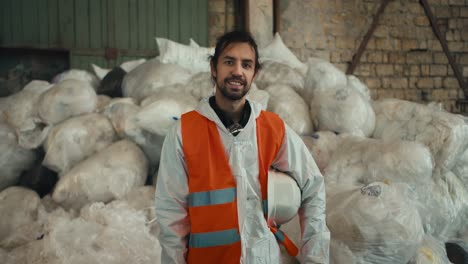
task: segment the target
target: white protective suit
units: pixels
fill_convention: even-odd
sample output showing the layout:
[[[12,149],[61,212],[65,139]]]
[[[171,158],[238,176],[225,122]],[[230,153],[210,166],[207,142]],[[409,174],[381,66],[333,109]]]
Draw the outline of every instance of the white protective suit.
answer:
[[[261,199],[260,185],[258,177],[258,162],[256,128],[256,118],[260,115],[261,105],[249,100],[252,111],[248,122],[243,131],[236,136],[231,135],[220,120],[206,98],[198,106],[197,111],[216,124],[237,185],[238,220],[241,240],[242,255],[240,263],[249,264],[265,263],[270,264],[280,263],[281,259],[279,245],[269,228],[263,214]],[[296,180],[302,192],[302,201],[299,213],[303,235],[298,258],[301,263],[329,263],[329,250],[330,234],[325,222],[325,188],[323,178],[312,157],[300,137],[286,125],[284,143],[271,166],[290,175]],[[185,263],[185,258],[187,251],[187,241],[190,230],[190,221],[187,214],[188,183],[187,179],[188,175],[183,153],[180,123],[179,121],[166,136],[162,151],[156,189],[156,215],[160,230],[158,236],[162,249],[162,256],[161,263],[165,264],[174,263]]]

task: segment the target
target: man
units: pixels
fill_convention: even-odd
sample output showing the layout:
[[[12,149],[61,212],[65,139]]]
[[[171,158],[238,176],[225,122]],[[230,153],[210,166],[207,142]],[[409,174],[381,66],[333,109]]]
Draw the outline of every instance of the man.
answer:
[[[162,249],[162,263],[280,263],[280,244],[284,245],[293,255],[297,253],[289,242],[275,226],[269,226],[265,218],[266,206],[266,189],[268,169],[272,167],[293,177],[301,191],[301,206],[299,213],[303,234],[298,257],[301,263],[328,263],[329,234],[325,220],[325,189],[323,179],[313,159],[300,138],[275,114],[263,111],[259,104],[246,100],[246,96],[260,67],[257,46],[250,34],[243,32],[230,32],[219,38],[210,63],[212,77],[215,83],[215,95],[202,101],[197,110],[184,114],[180,121],[166,137],[162,152],[156,190],[156,212],[160,230],[158,236]]]

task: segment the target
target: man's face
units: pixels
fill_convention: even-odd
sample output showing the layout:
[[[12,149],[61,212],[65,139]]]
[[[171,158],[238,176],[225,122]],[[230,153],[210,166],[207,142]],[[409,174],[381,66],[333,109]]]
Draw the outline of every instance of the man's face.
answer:
[[[211,65],[211,73],[216,82],[217,90],[224,98],[234,101],[241,100],[247,93],[255,76],[255,53],[253,48],[247,43],[231,43],[223,50],[218,59],[217,65]]]

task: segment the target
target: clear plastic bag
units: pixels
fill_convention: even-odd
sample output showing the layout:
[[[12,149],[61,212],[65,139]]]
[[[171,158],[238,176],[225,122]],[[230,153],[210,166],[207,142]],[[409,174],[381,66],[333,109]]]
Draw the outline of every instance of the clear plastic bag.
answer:
[[[406,184],[388,184],[377,182],[360,187],[347,186],[343,187],[336,187],[332,191],[328,186],[327,205],[327,225],[331,232],[332,239],[340,242],[347,246],[352,253],[362,259],[362,263],[377,263],[382,264],[407,263],[414,255],[423,238],[424,232],[419,214],[412,202],[410,202],[409,189]]]

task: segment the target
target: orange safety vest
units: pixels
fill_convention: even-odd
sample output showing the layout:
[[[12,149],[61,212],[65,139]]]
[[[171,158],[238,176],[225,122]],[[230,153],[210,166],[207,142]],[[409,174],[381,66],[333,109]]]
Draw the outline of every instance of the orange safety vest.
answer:
[[[191,224],[191,230],[189,236],[187,263],[202,263],[206,264],[231,263],[239,263],[241,255],[241,246],[238,220],[236,194],[236,183],[226,156],[216,124],[195,111],[191,111],[182,115],[181,120],[181,129],[184,155],[188,173],[189,196],[188,201],[188,213]],[[256,121],[259,168],[259,179],[261,187],[262,201],[265,218],[267,214],[267,185],[268,171],[282,144],[285,132],[284,123],[277,115],[263,110]],[[278,241],[283,244],[290,255],[296,256],[298,252],[297,248],[288,237],[275,227],[270,227]]]

